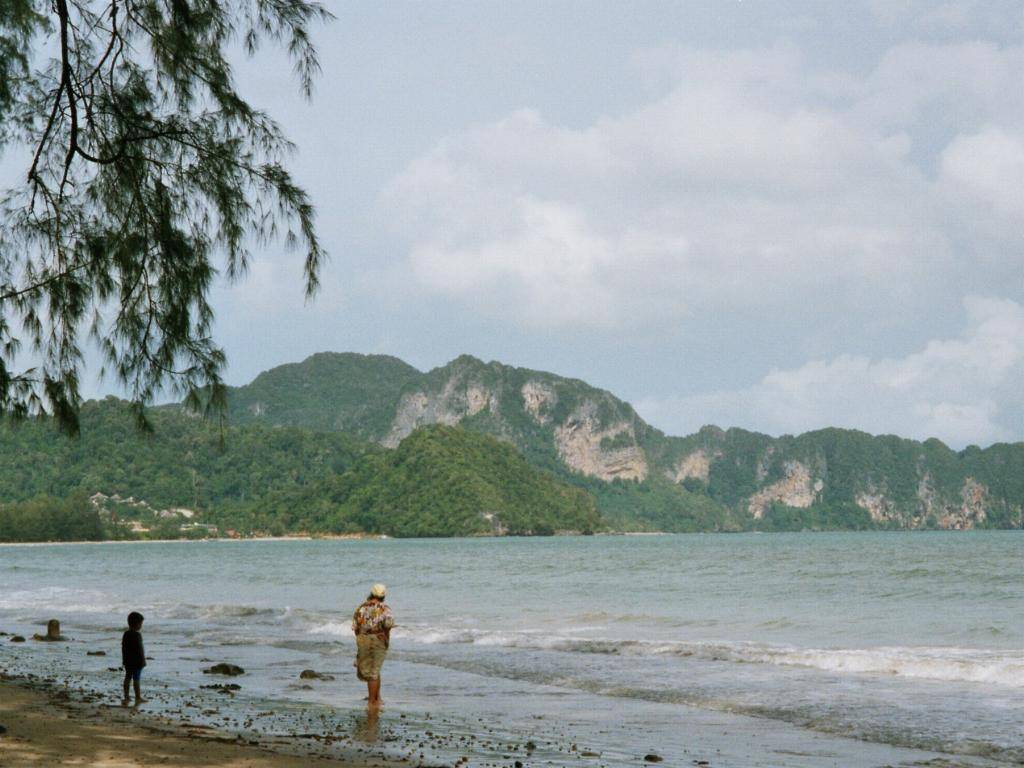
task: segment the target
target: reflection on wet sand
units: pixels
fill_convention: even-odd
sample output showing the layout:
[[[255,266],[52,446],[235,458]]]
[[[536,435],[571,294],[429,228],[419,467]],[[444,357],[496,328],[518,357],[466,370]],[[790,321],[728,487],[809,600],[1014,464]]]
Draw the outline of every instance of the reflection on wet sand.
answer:
[[[370,744],[376,743],[379,739],[379,719],[380,709],[377,707],[368,707],[365,715],[355,717],[354,739]]]

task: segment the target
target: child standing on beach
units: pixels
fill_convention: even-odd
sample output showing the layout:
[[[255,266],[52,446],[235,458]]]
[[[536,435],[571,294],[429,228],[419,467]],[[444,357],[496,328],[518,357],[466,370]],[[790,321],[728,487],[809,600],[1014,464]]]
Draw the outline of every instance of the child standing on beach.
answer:
[[[141,613],[133,611],[128,616],[128,629],[124,633],[122,639],[122,663],[125,673],[123,685],[123,703],[127,704],[129,700],[129,687],[131,681],[134,685],[135,705],[143,702],[140,691],[140,679],[142,668],[146,666],[145,655],[141,630],[144,619]]]

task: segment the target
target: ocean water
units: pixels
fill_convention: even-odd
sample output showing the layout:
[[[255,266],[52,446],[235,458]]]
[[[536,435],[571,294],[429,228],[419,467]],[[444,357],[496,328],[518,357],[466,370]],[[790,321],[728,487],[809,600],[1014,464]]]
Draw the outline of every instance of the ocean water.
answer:
[[[349,617],[374,581],[385,581],[398,624],[384,673],[383,751],[392,730],[443,719],[445,738],[424,748],[442,762],[470,750],[475,756],[506,757],[511,744],[534,740],[536,757],[550,763],[632,765],[648,750],[689,763],[701,722],[747,734],[746,748],[787,753],[776,741],[834,746],[837,738],[870,749],[919,749],[985,765],[1024,764],[1024,534],[1017,532],[926,533],[916,532],[348,541],[278,541],[0,546],[0,630],[33,632],[50,617],[60,618],[71,645],[0,643],[0,666],[16,672],[75,675],[98,690],[117,687],[118,639],[128,610],[144,612],[147,650],[153,657],[144,680],[167,691],[192,691],[211,680],[200,671],[212,661],[231,661],[247,668],[236,697],[220,697],[222,709],[268,708],[345,715],[358,712],[365,689],[353,676]],[[844,764],[804,749],[799,760],[752,753],[748,765]],[[297,673],[306,666],[336,675],[336,682],[303,685]],[[86,657],[84,649],[107,649],[111,657]]]

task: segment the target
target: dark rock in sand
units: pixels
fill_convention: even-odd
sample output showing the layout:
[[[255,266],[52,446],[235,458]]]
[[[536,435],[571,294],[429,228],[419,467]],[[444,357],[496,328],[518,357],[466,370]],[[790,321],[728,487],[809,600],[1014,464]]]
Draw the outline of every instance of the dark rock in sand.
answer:
[[[56,619],[52,619],[47,622],[47,630],[46,635],[34,634],[32,639],[39,641],[47,641],[51,642],[56,641],[64,641],[67,639],[60,634],[60,622]]]
[[[106,652],[102,650],[97,650],[99,651],[87,651],[87,655],[90,656],[107,656]]]
[[[204,674],[214,674],[230,676],[236,676],[244,674],[244,669],[236,665],[228,663],[218,663],[207,669],[202,670]]]
[[[0,735],[2,735],[6,733],[7,731],[6,727],[2,725],[0,725]]]
[[[335,679],[333,675],[317,672],[311,669],[305,669],[299,675],[300,679],[308,680],[309,679],[314,679],[328,681],[332,681]]]
[[[232,691],[241,690],[241,686],[238,684],[212,684],[208,685],[201,685],[199,688],[223,691]]]
[[[19,635],[14,635],[10,637],[10,642],[21,643],[21,642],[25,642],[25,638],[23,636]]]
[[[651,763],[659,763],[663,761],[662,757],[656,754],[651,753],[644,756],[644,761]]]

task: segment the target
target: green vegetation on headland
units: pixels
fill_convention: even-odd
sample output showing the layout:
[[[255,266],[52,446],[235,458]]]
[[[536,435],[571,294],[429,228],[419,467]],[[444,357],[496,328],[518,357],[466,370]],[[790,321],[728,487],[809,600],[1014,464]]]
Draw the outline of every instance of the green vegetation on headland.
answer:
[[[110,538],[113,531],[104,525],[98,512],[83,494],[77,494],[67,499],[59,499],[43,496],[27,501],[0,504],[0,541],[11,542],[67,541],[95,541]]]
[[[531,466],[510,444],[457,428],[433,426],[416,431],[393,452],[340,434],[250,426],[229,428],[222,436],[217,428],[178,409],[159,409],[153,414],[154,436],[136,431],[128,404],[111,398],[83,407],[81,437],[72,441],[58,434],[50,421],[27,421],[0,433],[0,541],[36,541],[201,537],[212,535],[354,534],[363,533],[397,536],[542,535],[564,531],[589,532],[604,526],[589,494]]]
[[[297,489],[271,493],[253,505],[220,513],[213,518],[235,528],[256,528],[277,533],[293,530],[335,534],[368,533],[402,537],[488,535],[549,535],[560,531],[589,532],[605,527],[589,494],[529,465],[511,445],[458,428],[436,425],[416,430],[393,451],[368,453],[351,469]]]
[[[628,404],[581,381],[464,356],[425,374],[392,357],[324,354],[261,374],[252,384],[229,391],[230,425],[223,431],[175,405],[152,410],[153,436],[138,432],[128,404],[112,398],[83,407],[81,436],[73,440],[58,434],[51,422],[36,419],[0,429],[0,537],[5,540],[289,534],[431,536],[504,534],[537,535],[569,531],[741,531],[992,528],[1021,528],[1024,502],[1024,443],[954,451],[935,439],[921,442],[833,428],[779,439],[743,430],[707,427],[688,437],[669,437],[644,422]],[[70,509],[88,513],[73,520]]]

